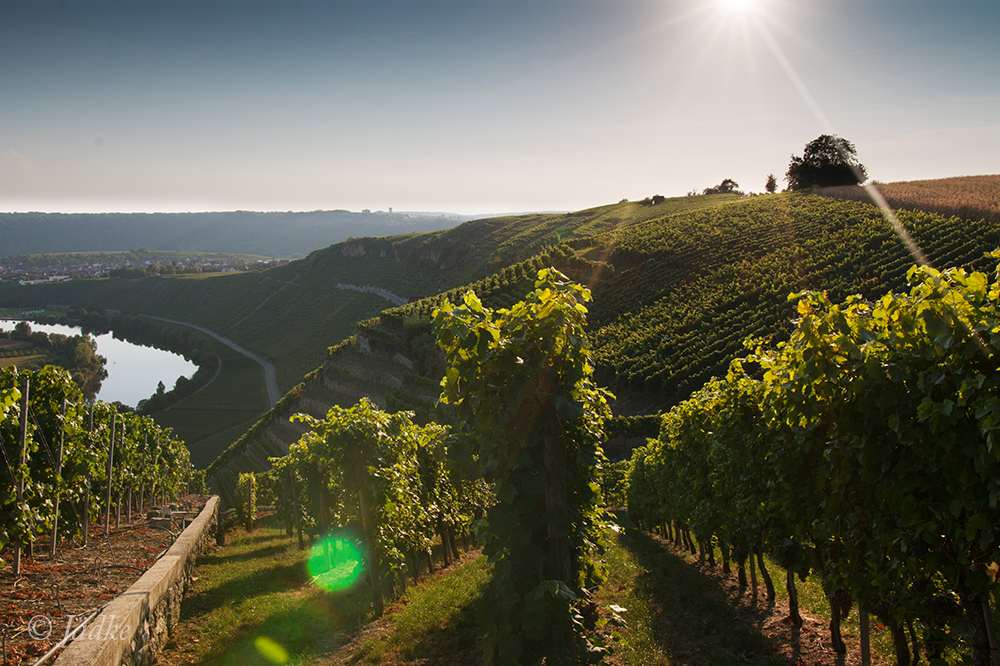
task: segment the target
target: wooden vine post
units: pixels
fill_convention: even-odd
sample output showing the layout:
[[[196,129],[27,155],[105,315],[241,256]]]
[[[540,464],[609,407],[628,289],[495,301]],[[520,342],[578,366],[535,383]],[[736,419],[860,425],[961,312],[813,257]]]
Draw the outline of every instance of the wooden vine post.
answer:
[[[22,385],[21,389],[22,397],[20,420],[19,440],[20,450],[18,461],[19,479],[18,477],[16,494],[17,502],[17,509],[22,511],[27,469],[27,432],[29,397],[29,379],[26,375],[22,380]],[[23,537],[19,533],[14,547],[13,570],[15,576],[20,574]]]
[[[358,496],[368,563],[370,581],[372,589],[374,613],[379,618],[384,611],[384,602],[382,593],[378,551],[376,547],[374,523],[367,489],[362,482],[358,490]],[[362,478],[362,472],[358,470],[358,479]]]
[[[570,559],[571,549],[568,533],[560,535],[560,527],[568,524],[568,505],[566,483],[566,453],[564,439],[557,415],[552,414],[546,425],[543,453],[543,463],[548,475],[548,483],[545,490],[545,503],[546,513],[553,517],[547,527],[549,547],[549,564],[554,578],[569,585],[571,581],[572,572]]]
[[[873,303],[854,295],[835,305],[824,292],[794,294],[799,320],[788,340],[771,349],[758,342],[756,352],[733,364],[725,383],[715,379],[663,416],[660,438],[635,451],[630,479],[629,513],[637,523],[653,525],[667,517],[693,523],[697,534],[711,534],[717,515],[740,553],[749,549],[753,576],[755,557],[770,547],[786,570],[791,621],[801,625],[793,576],[812,570],[820,578],[831,605],[830,636],[835,652],[844,653],[840,624],[853,598],[861,609],[862,663],[870,663],[868,613],[874,614],[892,637],[898,663],[940,662],[951,648],[975,666],[995,666],[999,653],[990,615],[1000,584],[992,567],[1000,544],[1000,454],[996,453],[1000,429],[1000,270],[992,280],[985,273],[915,267],[908,272],[910,293],[888,293]],[[712,397],[743,383],[760,409],[753,419],[732,420],[734,409],[710,409]],[[739,536],[753,514],[739,510],[744,497],[767,512],[748,522],[761,526],[768,539],[756,541]],[[810,566],[810,552],[819,550],[823,566]],[[733,424],[756,436],[752,448]],[[696,474],[699,464],[711,471],[703,480]],[[919,622],[926,632],[921,642],[913,626]],[[718,437],[719,446],[703,445],[707,437]],[[735,503],[727,489],[738,488]],[[954,626],[968,627],[960,637]]]
[[[112,507],[112,491],[113,463],[115,447],[116,422],[117,418],[117,409],[112,413],[112,421],[111,432],[109,440],[108,454],[106,470],[106,474],[107,484],[105,500],[105,515],[104,534],[108,535],[110,531],[110,519]]]
[[[65,440],[65,421],[67,406],[67,401],[65,397],[62,400],[61,412],[62,422],[60,430],[60,437],[58,450],[56,458],[55,475],[56,482],[53,501],[53,522],[49,553],[50,558],[55,558],[58,535],[59,509],[61,492],[59,485],[61,482],[61,477]]]
[[[145,481],[146,461],[148,442],[148,432],[144,435],[143,450],[140,468],[140,477],[139,500],[138,510],[141,515],[144,511],[145,489]]]
[[[88,546],[90,518],[90,503],[92,472],[89,464],[86,471],[85,484],[82,523],[82,546]],[[88,425],[88,445],[93,446],[93,427],[94,405],[95,404],[91,403],[89,412]]]

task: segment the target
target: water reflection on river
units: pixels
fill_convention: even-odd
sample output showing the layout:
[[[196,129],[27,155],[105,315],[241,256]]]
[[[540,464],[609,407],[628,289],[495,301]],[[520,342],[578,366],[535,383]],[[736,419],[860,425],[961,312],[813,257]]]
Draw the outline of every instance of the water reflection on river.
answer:
[[[109,375],[102,384],[98,397],[101,401],[112,402],[118,401],[133,407],[142,399],[150,397],[156,390],[158,382],[162,381],[168,391],[172,388],[178,377],[183,376],[190,377],[197,370],[197,366],[176,354],[150,347],[143,347],[113,338],[110,333],[94,337],[97,343],[97,353],[107,358],[106,368]],[[80,329],[62,325],[43,325],[31,323],[32,331],[41,331],[49,334],[56,333],[71,336],[82,334]],[[16,322],[0,321],[0,329],[12,330]]]

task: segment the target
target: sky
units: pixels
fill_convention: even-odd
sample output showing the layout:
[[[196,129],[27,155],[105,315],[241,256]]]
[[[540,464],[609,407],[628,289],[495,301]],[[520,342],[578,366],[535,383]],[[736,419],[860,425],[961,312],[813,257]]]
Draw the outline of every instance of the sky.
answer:
[[[823,132],[851,140],[871,178],[882,182],[1000,173],[1000,6],[996,0],[394,0],[319,1],[133,0],[0,0],[0,212],[85,212],[360,209],[477,213],[572,210],[659,194],[676,197],[734,178],[745,191],[763,191],[769,172],[782,181],[791,156]]]

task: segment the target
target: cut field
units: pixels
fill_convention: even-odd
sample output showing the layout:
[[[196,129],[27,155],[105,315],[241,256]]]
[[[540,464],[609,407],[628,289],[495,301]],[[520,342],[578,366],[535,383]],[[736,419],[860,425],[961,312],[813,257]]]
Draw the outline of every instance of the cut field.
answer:
[[[876,183],[877,188],[892,208],[925,211],[947,216],[955,216],[968,220],[983,220],[994,223],[1000,222],[1000,175],[981,175],[928,180]],[[819,194],[836,198],[870,202],[867,193],[859,186],[820,189]]]
[[[11,367],[16,367],[24,369],[35,369],[44,366],[49,356],[41,354],[28,353],[28,354],[0,358],[0,368]]]

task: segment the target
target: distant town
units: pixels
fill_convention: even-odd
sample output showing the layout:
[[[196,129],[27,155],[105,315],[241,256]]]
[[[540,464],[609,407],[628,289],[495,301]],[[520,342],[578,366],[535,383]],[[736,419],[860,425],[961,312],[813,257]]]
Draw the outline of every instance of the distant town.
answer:
[[[178,274],[221,273],[260,270],[287,263],[288,259],[264,258],[245,255],[139,251],[116,253],[75,253],[51,255],[13,255],[0,258],[0,280],[17,282],[22,285],[35,284],[90,278],[135,278]]]

